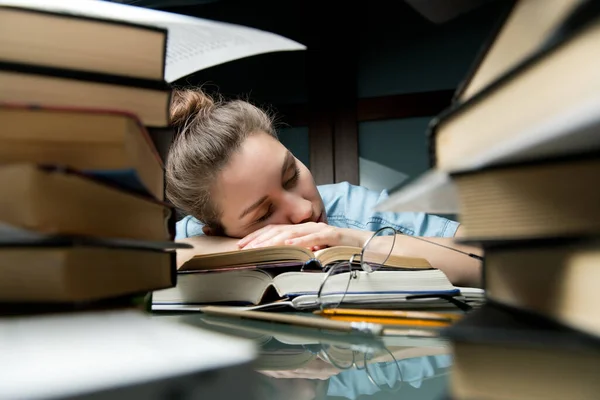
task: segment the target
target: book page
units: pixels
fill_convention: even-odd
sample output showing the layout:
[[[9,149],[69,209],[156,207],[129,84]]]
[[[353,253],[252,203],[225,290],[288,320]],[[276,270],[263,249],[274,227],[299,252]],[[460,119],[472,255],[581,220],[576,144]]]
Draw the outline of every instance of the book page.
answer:
[[[444,214],[456,214],[460,213],[460,202],[457,188],[447,172],[435,169],[430,169],[414,180],[406,185],[390,192],[389,197],[378,204],[374,209],[375,211],[386,212],[420,212]]]
[[[96,0],[80,0],[76,1],[60,0],[49,1],[45,0],[0,0],[0,5],[9,5],[98,18],[102,18],[168,29],[167,58],[165,69],[165,80],[171,82],[197,71],[220,64],[249,56],[271,52],[301,50],[307,49],[304,45],[279,35],[244,26],[181,15],[167,12]]]
[[[21,317],[7,318],[0,324],[0,350],[3,362],[0,399],[28,399],[88,397],[91,393],[132,385],[144,385],[154,381],[186,376],[203,371],[215,371],[214,379],[221,378],[222,371],[249,363],[255,360],[258,354],[254,343],[248,340],[192,327],[180,323],[163,321],[132,310],[113,310],[104,312],[83,312],[32,317]],[[194,392],[200,399],[205,397],[201,394]]]

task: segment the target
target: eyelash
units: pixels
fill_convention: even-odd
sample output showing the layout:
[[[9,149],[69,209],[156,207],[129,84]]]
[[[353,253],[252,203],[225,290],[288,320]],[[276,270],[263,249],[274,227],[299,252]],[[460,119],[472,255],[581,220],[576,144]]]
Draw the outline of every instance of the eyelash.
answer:
[[[285,189],[293,188],[298,180],[300,174],[300,170],[296,165],[294,175],[287,181],[283,185]],[[272,216],[274,211],[273,209],[273,205],[270,205],[266,213],[255,221],[256,224],[260,223],[265,221]]]
[[[255,223],[259,223],[264,221],[268,219],[273,213],[273,207],[274,206],[270,205],[266,213],[261,217],[257,219]]]
[[[294,175],[287,181],[284,184],[284,188],[287,189],[294,187],[299,177],[300,171],[300,170],[296,165]]]

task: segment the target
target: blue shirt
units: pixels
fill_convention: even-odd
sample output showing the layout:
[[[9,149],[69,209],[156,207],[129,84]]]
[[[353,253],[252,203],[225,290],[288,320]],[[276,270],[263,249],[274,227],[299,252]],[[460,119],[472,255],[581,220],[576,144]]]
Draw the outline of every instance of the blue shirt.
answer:
[[[351,228],[370,231],[375,231],[381,227],[390,226],[405,234],[415,236],[444,237],[453,237],[460,223],[442,217],[423,213],[417,213],[373,212],[374,206],[388,197],[387,191],[378,192],[344,182],[333,184],[321,185],[317,187],[324,203],[329,225],[344,228]],[[202,235],[202,223],[192,216],[186,216],[176,224],[176,239]]]
[[[377,385],[392,388],[396,386],[399,382],[407,383],[416,388],[420,388],[424,380],[435,376],[437,368],[449,368],[453,362],[450,354],[443,354],[442,355],[426,356],[400,360],[398,362],[376,363],[370,365],[369,372],[373,381],[369,378],[365,369],[348,369],[330,378],[327,392],[328,396],[344,397],[348,399],[353,400],[362,395],[372,395],[382,390]]]

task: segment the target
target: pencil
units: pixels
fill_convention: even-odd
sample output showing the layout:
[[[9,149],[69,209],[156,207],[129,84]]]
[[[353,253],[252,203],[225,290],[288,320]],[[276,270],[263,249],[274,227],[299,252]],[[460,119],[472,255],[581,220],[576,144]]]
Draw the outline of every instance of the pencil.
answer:
[[[340,321],[332,320],[327,318],[308,316],[282,314],[270,312],[247,310],[221,306],[205,306],[199,310],[207,314],[262,320],[295,325],[307,326],[314,328],[363,333],[374,335],[381,335],[383,332],[383,326],[378,324],[364,322]]]
[[[452,323],[449,321],[444,322],[440,321],[416,319],[395,318],[375,317],[359,316],[337,315],[326,315],[325,318],[335,321],[361,322],[372,323],[383,325],[406,326],[431,327],[446,327]]]
[[[368,309],[335,308],[337,309],[327,309],[313,312],[316,314],[324,316],[351,316],[372,317],[395,318],[413,319],[430,321],[451,322],[456,321],[462,317],[460,314],[444,313],[433,312],[413,311],[384,310]]]

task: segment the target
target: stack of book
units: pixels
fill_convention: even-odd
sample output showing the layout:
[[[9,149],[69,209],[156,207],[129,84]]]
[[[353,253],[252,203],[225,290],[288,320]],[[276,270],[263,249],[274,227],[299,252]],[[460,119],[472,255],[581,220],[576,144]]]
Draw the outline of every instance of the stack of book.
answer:
[[[0,188],[0,276],[0,302],[7,304],[88,304],[119,298],[134,297],[175,284],[173,243],[174,233],[173,209],[164,202],[164,166],[147,129],[167,127],[171,88],[163,78],[166,55],[167,30],[91,17],[9,6],[0,6]]]
[[[70,1],[0,0],[0,317],[0,349],[5,361],[0,367],[2,399],[121,398],[149,398],[178,396],[236,398],[253,398],[254,379],[251,370],[257,352],[252,342],[160,320],[134,306],[146,294],[176,285],[174,248],[185,246],[174,242],[174,210],[164,199],[164,156],[171,140],[168,117],[172,81],[200,69],[262,52],[303,49],[301,44],[260,30],[108,2],[87,0]]]
[[[37,304],[85,304],[111,298],[128,297],[174,286],[176,282],[174,248],[191,246],[173,242],[175,213],[164,197],[164,159],[172,138],[168,113],[173,81],[204,68],[252,55],[274,51],[303,50],[305,46],[281,36],[246,27],[103,1],[43,2],[32,0],[0,0],[0,187],[0,276],[0,303],[14,305],[18,303]]]
[[[335,246],[313,252],[300,246],[283,245],[260,248],[196,255],[177,267],[177,286],[153,292],[151,307],[153,311],[199,310],[201,306],[212,304],[232,305],[265,310],[284,307],[294,310],[308,311],[320,307],[318,292],[327,274],[326,270],[334,265],[346,262],[362,252],[361,248],[349,246]],[[426,259],[391,255],[376,272],[355,271],[354,279],[349,279],[349,272],[334,274],[322,288],[321,295],[329,301],[364,307],[443,309],[455,309],[455,305],[447,300],[448,296],[464,301],[473,306],[480,306],[483,295],[481,288],[455,287],[442,271],[433,267]]]
[[[600,170],[600,55],[597,44],[600,39],[600,4],[595,1],[549,1],[523,0],[516,3],[457,93],[453,106],[432,122],[429,137],[432,153],[432,168],[426,176],[392,195],[382,209],[395,210],[411,208],[419,202],[437,207],[429,212],[451,211],[457,212],[465,233],[462,242],[482,245],[485,250],[484,273],[486,304],[442,333],[452,341],[454,358],[450,396],[455,399],[588,399],[597,398],[600,386],[595,376],[600,360],[600,315],[595,306],[600,299],[596,294],[600,279],[600,193],[596,186]],[[440,193],[445,202],[425,200]]]

